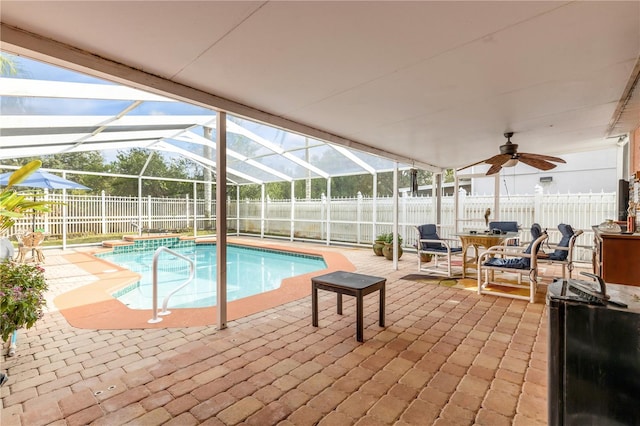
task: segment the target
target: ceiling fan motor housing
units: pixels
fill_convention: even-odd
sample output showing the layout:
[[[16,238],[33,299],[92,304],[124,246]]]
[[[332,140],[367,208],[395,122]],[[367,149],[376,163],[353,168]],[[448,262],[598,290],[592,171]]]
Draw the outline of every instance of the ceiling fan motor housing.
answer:
[[[513,144],[509,139],[513,136],[513,132],[506,132],[508,133],[504,133],[504,135],[507,139],[507,143],[503,145],[500,146],[500,153],[504,155],[505,154],[512,155],[512,156],[517,153],[518,144]]]

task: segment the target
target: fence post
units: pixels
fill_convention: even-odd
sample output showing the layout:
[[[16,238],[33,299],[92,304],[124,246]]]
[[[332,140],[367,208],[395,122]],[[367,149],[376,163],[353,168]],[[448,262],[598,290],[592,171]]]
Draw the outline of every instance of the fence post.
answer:
[[[102,234],[106,234],[106,225],[106,197],[105,190],[101,190],[101,224]]]
[[[407,207],[409,192],[404,192],[402,195],[400,207],[401,208],[400,217],[400,221],[402,232],[398,231],[403,238],[403,241],[407,241],[406,236],[407,213]]]
[[[265,202],[267,197],[265,196],[266,192],[266,186],[263,182],[263,184],[261,184],[261,207],[260,228],[260,234],[261,238],[264,238],[265,232],[265,214],[266,206]]]
[[[293,179],[291,182],[291,193],[290,202],[291,206],[290,215],[290,241],[294,241],[295,231],[295,204],[296,200],[295,195],[295,182]]]
[[[533,221],[533,223],[539,223],[537,224],[543,223],[542,217],[543,213],[542,208],[543,188],[540,185],[536,185],[535,189],[534,198]]]
[[[152,212],[151,195],[148,195],[147,198],[147,220],[148,224],[147,227],[148,229],[152,229],[153,225],[152,224]]]
[[[325,214],[325,210],[327,202],[327,199],[325,193],[321,193],[321,208],[320,210],[321,214],[320,223],[321,227],[320,234],[320,238],[321,240],[325,239],[325,228],[326,224],[325,219],[326,215]]]
[[[44,216],[42,228],[43,228],[45,233],[50,233],[50,222],[49,213],[45,213]],[[44,189],[44,198],[45,202],[50,200],[50,195],[48,189]],[[33,222],[35,222],[35,215],[34,218]],[[32,229],[33,232],[36,229]],[[63,211],[64,209],[64,204],[63,206]]]
[[[189,201],[189,193],[185,194],[185,222],[186,228],[188,228],[190,220],[189,209],[190,204]]]
[[[466,212],[466,200],[467,192],[464,188],[460,187],[458,191],[458,203],[457,207],[458,211],[456,212],[458,218],[462,219],[462,228],[458,231],[462,232],[467,231],[464,229],[466,217],[465,210]]]
[[[327,203],[326,226],[327,235],[326,240],[326,245],[330,245],[331,237],[331,205],[332,201],[331,190],[331,176],[327,180],[327,198],[328,202]]]
[[[362,208],[363,198],[362,194],[359,190],[357,193],[356,217],[356,233],[357,231],[356,239],[356,243],[360,244],[361,242],[361,227],[360,225],[362,221]]]
[[[193,234],[195,238],[197,235],[197,219],[198,215],[197,206],[197,185],[195,181],[193,184],[193,192],[194,198],[193,202],[194,210],[194,225]]]

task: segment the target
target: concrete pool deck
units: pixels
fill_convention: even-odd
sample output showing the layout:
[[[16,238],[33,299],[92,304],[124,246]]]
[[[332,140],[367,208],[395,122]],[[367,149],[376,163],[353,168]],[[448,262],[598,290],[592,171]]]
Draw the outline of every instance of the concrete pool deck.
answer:
[[[202,326],[215,325],[217,316],[217,307],[171,309],[171,314],[163,317],[161,322],[151,324],[147,321],[153,317],[153,309],[130,309],[111,295],[116,291],[139,280],[138,274],[93,255],[111,250],[95,249],[87,252],[80,252],[64,255],[65,259],[95,277],[92,283],[73,289],[54,298],[54,304],[72,326],[80,328],[105,329],[128,329]],[[342,254],[309,247],[297,248],[271,242],[230,238],[227,243],[313,255],[323,257],[328,268],[282,280],[281,288],[227,303],[227,320],[233,320],[278,306],[310,295],[310,279],[314,276],[339,270],[352,272],[356,267]]]

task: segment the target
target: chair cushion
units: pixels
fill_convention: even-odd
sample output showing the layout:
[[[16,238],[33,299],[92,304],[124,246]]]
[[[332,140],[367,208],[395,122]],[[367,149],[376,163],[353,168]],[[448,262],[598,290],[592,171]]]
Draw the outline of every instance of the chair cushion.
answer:
[[[426,224],[418,226],[418,230],[420,234],[420,239],[440,240],[440,238],[437,233],[436,224]],[[446,252],[446,248],[439,243],[435,243],[431,242],[430,243],[422,242],[422,250],[437,250],[441,249]]]
[[[430,248],[423,248],[423,250],[431,252],[438,252],[447,253],[447,249],[445,246],[439,245],[438,247]],[[451,253],[460,252],[462,251],[462,248],[458,247],[451,247],[450,249]]]
[[[507,259],[501,258],[492,258],[485,262],[484,265],[489,266],[493,266],[517,269],[529,269],[531,264],[530,262],[530,258],[522,257],[524,258],[511,258]],[[543,232],[539,224],[534,223],[531,228],[532,240],[524,253],[531,254],[534,243],[543,233]],[[541,243],[536,248],[536,255],[539,250]]]
[[[531,228],[531,231],[532,241],[524,252],[525,253],[530,255],[533,243],[533,242],[541,236],[543,231],[540,225],[536,223],[534,223]],[[539,246],[538,249],[539,251]]]
[[[489,229],[492,230],[496,229],[501,231],[508,232],[519,232],[518,225],[516,221],[495,221],[489,223]]]
[[[494,266],[507,268],[520,269],[529,269],[530,265],[530,258],[512,258],[508,259],[500,258],[496,258],[494,257],[485,262],[484,265],[489,266]]]
[[[560,242],[558,243],[558,247],[563,247],[568,248],[571,237],[575,234],[571,226],[567,224],[559,224],[558,228],[562,235]],[[558,250],[557,248],[554,252],[549,254],[548,259],[554,260],[563,261],[567,259],[568,255],[568,250]]]

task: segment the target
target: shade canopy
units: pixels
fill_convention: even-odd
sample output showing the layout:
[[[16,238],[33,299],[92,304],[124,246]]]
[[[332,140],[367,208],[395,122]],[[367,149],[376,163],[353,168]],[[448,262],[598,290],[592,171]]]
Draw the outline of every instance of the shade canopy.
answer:
[[[29,176],[23,181],[15,186],[49,189],[78,189],[89,190],[90,188],[75,182],[66,179],[42,170],[37,170]],[[7,186],[9,179],[13,172],[9,172],[0,175],[0,186]]]

